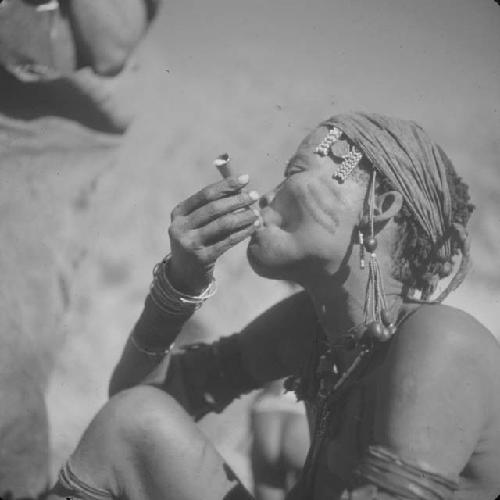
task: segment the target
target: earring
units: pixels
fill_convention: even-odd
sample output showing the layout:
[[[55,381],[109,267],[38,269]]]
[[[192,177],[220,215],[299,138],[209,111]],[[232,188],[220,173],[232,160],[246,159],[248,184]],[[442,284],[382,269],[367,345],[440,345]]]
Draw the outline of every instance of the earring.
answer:
[[[365,256],[364,237],[363,233],[360,228],[359,230],[358,228],[358,235],[359,253],[360,265],[360,269],[363,270],[365,269]]]
[[[370,180],[369,213],[369,237],[363,240],[364,249],[369,253],[368,268],[368,279],[366,287],[366,292],[364,310],[366,329],[364,336],[370,342],[374,340],[384,342],[390,339],[395,333],[395,326],[389,314],[385,298],[384,288],[382,275],[376,254],[377,242],[374,232],[375,180],[376,182],[376,170],[373,169]]]

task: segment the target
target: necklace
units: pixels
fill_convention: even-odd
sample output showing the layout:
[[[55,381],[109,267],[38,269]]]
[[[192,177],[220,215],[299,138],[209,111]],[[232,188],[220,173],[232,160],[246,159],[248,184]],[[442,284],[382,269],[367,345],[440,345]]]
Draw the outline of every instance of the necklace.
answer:
[[[317,410],[311,446],[304,467],[301,488],[304,493],[304,498],[310,498],[314,489],[314,481],[318,457],[325,437],[329,428],[337,433],[340,422],[340,412],[342,405],[342,399],[348,395],[349,389],[353,387],[368,370],[376,355],[381,352],[388,343],[380,340],[371,327],[372,323],[363,323],[354,327],[327,348],[323,353],[319,354],[317,348],[313,350],[312,366],[316,366],[315,374],[319,380],[319,389],[312,395],[310,390],[308,394],[317,402]],[[351,350],[360,349],[353,361],[341,374],[338,368],[336,356],[338,349]],[[390,337],[394,335],[398,327],[417,310],[413,309],[400,315],[393,326],[393,332]],[[316,337],[317,343],[322,332],[318,330]]]
[[[303,485],[306,492],[312,492],[317,462],[325,437],[328,431],[332,432],[332,438],[338,430],[340,425],[340,414],[342,407],[342,400],[356,383],[369,365],[378,344],[369,331],[369,326],[364,322],[353,327],[335,341],[329,345],[327,349],[316,358],[316,364],[315,376],[319,381],[314,399],[316,410],[315,423],[311,446],[304,466]],[[342,350],[353,351],[358,348],[359,351],[347,368],[342,372],[339,368],[338,352]]]

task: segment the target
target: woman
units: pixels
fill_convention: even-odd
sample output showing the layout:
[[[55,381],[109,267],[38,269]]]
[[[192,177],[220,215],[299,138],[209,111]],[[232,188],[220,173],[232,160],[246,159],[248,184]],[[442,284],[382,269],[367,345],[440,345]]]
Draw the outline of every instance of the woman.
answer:
[[[439,302],[462,281],[468,265],[468,240],[465,228],[472,210],[466,189],[446,155],[417,124],[371,113],[333,116],[307,136],[285,168],[285,181],[260,199],[260,218],[251,209],[257,193],[243,191],[249,177],[229,178],[203,189],[174,208],[170,230],[171,256],[158,265],[145,308],[132,333],[110,383],[112,397],[90,425],[72,457],[62,470],[54,494],[84,498],[248,499],[252,498],[190,418],[223,409],[232,399],[271,380],[288,377],[287,386],[307,403],[312,430],[310,450],[301,480],[287,498],[314,500],[349,498],[491,499],[500,491],[500,399],[494,385],[499,375],[500,348],[492,335],[469,315]],[[169,349],[187,318],[212,294],[213,265],[223,252],[249,236],[248,259],[253,269],[263,277],[293,281],[306,290],[271,309],[235,335],[170,356]],[[440,278],[452,277],[443,292],[437,293]]]

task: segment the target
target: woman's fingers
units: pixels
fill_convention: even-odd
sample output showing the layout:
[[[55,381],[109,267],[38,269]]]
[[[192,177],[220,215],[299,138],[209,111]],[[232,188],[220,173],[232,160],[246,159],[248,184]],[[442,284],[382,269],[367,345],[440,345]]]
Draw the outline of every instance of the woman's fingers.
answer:
[[[256,230],[259,225],[253,223],[248,226],[235,232],[230,233],[223,239],[210,246],[206,247],[205,251],[209,260],[215,260],[228,250],[252,235]]]
[[[222,254],[251,235],[260,224],[259,210],[250,207],[258,200],[259,196],[255,191],[247,192],[242,189],[248,182],[248,176],[244,176],[226,178],[201,190],[181,203],[172,211],[169,231],[171,255],[169,270],[171,277],[181,290],[202,290],[210,281],[216,260]]]
[[[176,206],[171,213],[171,220],[179,216],[187,216],[194,211],[203,207],[209,203],[222,198],[235,194],[243,188],[249,182],[249,176],[245,174],[238,177],[231,177],[205,187]]]
[[[191,229],[199,228],[226,215],[245,208],[254,203],[259,199],[259,194],[255,191],[251,191],[249,192],[241,192],[232,196],[229,196],[210,202],[202,207],[195,210],[187,217],[186,223]]]
[[[188,293],[197,293],[205,288],[210,281],[215,262],[222,254],[248,237],[252,235],[260,224],[258,213],[250,209],[230,214],[213,221],[203,228],[185,231],[172,224],[169,230],[171,242],[171,252],[172,256],[169,268],[170,276],[175,287]]]
[[[245,228],[250,225],[259,224],[259,214],[257,210],[249,209],[245,209],[240,211],[232,212],[213,220],[203,227],[198,229],[198,237],[203,245],[210,245],[214,243],[228,238],[231,234],[239,231],[240,229]]]

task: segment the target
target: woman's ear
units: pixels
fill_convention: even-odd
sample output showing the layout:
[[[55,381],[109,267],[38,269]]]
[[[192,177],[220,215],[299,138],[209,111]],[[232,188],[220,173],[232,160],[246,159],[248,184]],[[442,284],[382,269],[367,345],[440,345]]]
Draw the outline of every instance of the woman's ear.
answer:
[[[387,221],[397,215],[401,209],[403,204],[403,198],[400,192],[396,191],[388,191],[376,197],[374,211],[374,222],[378,223]]]

